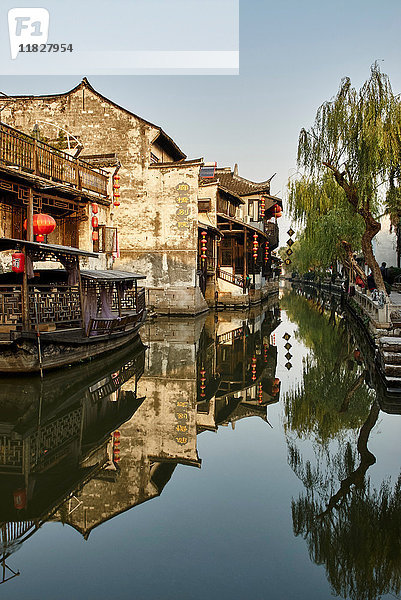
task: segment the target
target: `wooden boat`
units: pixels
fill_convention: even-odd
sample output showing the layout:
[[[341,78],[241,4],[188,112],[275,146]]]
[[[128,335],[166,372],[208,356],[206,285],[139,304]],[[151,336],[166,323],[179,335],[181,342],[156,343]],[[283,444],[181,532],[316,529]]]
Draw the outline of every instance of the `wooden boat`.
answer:
[[[138,281],[145,277],[134,273],[110,270],[102,271],[80,269],[80,259],[98,258],[97,254],[73,248],[4,238],[0,238],[0,252],[18,251],[25,265],[22,273],[9,272],[0,274],[0,373],[20,373],[37,372],[74,364],[117,349],[133,341],[146,318],[145,290],[138,287]],[[60,262],[63,268],[34,268],[45,266],[51,267],[53,262]]]

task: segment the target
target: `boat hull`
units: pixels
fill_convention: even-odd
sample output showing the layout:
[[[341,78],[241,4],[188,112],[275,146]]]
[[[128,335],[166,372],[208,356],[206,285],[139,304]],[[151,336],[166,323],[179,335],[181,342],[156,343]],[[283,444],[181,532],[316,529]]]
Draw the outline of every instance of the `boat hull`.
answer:
[[[80,363],[116,350],[133,342],[139,334],[139,330],[145,321],[147,313],[145,310],[140,320],[130,330],[87,338],[81,332],[74,334],[61,335],[57,332],[41,334],[40,338],[41,354],[41,362],[39,359],[38,342],[36,334],[22,335],[12,342],[0,345],[0,373],[8,374],[31,373],[37,373],[41,370],[50,370]]]

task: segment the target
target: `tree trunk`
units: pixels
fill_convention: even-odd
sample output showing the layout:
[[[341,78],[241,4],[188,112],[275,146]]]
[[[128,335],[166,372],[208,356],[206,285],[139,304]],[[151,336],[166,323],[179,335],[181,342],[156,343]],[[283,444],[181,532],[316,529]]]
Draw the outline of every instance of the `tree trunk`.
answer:
[[[373,253],[372,242],[373,237],[380,231],[381,227],[380,223],[376,221],[369,212],[362,214],[365,222],[365,231],[362,237],[361,244],[365,260],[372,272],[377,289],[384,292],[386,295],[386,290],[381,271]]]

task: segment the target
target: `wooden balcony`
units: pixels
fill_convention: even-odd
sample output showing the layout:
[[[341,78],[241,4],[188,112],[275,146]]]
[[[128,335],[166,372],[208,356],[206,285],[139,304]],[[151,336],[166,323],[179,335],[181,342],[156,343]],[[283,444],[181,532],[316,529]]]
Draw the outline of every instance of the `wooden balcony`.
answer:
[[[17,167],[21,172],[36,176],[56,183],[70,187],[75,191],[82,191],[93,192],[107,198],[107,190],[108,176],[107,172],[101,169],[93,169],[89,164],[78,158],[74,158],[64,151],[56,149],[45,143],[38,140],[0,122],[0,166]]]

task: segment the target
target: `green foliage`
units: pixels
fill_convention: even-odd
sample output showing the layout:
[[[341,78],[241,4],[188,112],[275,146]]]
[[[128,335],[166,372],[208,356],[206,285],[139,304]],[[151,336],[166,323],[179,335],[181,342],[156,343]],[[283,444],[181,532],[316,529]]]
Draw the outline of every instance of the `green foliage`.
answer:
[[[289,205],[291,214],[295,220],[305,226],[304,236],[300,239],[301,245],[306,245],[298,262],[306,268],[323,268],[335,258],[341,259],[340,241],[346,240],[355,251],[362,247],[366,261],[374,271],[378,286],[382,288],[381,276],[372,252],[371,240],[380,229],[380,225],[375,219],[380,207],[379,193],[391,182],[387,196],[388,209],[393,216],[393,221],[398,223],[401,212],[401,104],[399,98],[393,94],[388,76],[380,72],[378,65],[373,64],[369,78],[359,91],[353,88],[349,78],[342,79],[338,93],[332,100],[322,104],[317,112],[314,124],[310,129],[301,129],[298,146],[298,165],[304,174],[299,180],[289,185]],[[315,263],[310,259],[316,253]],[[344,219],[338,216],[344,211]],[[322,243],[326,250],[321,251]],[[327,243],[324,235],[327,231]],[[338,219],[338,226],[333,225]]]
[[[299,295],[292,293],[283,297],[282,305],[291,320],[298,324],[297,336],[314,353],[304,358],[302,382],[287,394],[284,401],[285,427],[288,433],[292,432],[301,438],[313,438],[318,444],[324,445],[344,432],[359,429],[366,418],[371,402],[371,394],[366,385],[362,385],[352,394],[352,401],[346,402],[347,393],[353,386],[358,375],[356,368],[350,370],[348,359],[352,358],[353,347],[348,344],[347,333],[339,320],[326,312],[319,314],[316,304],[311,300]]]

